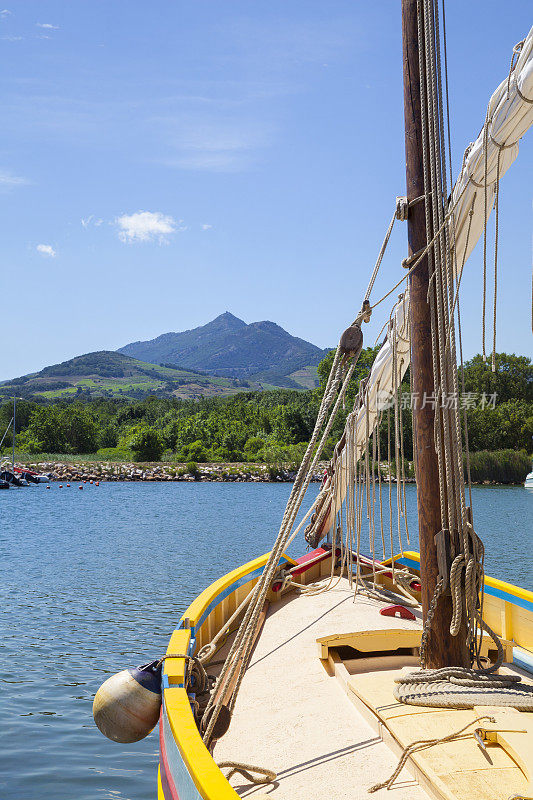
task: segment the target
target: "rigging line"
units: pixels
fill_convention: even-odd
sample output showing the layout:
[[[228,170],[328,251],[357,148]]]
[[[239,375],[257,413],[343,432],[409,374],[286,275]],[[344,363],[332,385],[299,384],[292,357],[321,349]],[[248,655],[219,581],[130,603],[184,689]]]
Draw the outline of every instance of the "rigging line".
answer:
[[[391,458],[391,429],[390,406],[387,409],[387,441],[388,463],[388,477],[389,499],[389,529],[390,533],[391,555],[392,562],[391,562],[393,581],[395,577],[394,550],[392,517],[392,481]]]
[[[257,582],[252,599],[248,606],[217,682],[220,693],[217,701],[214,694],[204,712],[204,718],[207,723],[207,713],[213,708],[204,736],[204,741],[209,743],[225,694],[236,674],[236,684],[232,692],[232,703],[236,697],[243,675],[244,655],[252,646],[254,633],[266,595],[267,588],[276,570],[286,541],[289,537],[295,517],[298,511],[310,478],[306,473],[312,453],[328,414],[335,394],[343,377],[344,360],[341,356],[340,347],[337,350],[312,436],[301,464],[285,510],[277,538],[261,577]],[[338,407],[339,402],[345,390],[354,365],[347,370],[348,378],[343,384],[325,428],[324,435],[328,434]],[[315,461],[321,450],[320,444],[315,455]]]
[[[448,147],[450,182],[450,187],[453,187],[453,176],[452,155],[451,136],[450,113],[449,92],[448,71],[447,42],[445,0],[442,1],[443,44],[444,56],[445,90],[446,104],[447,133]]]
[[[460,357],[461,390],[463,398],[465,394],[464,359],[463,354],[461,321],[459,297],[459,292],[466,256],[470,234],[475,201],[477,193],[475,191],[469,215],[469,221],[466,238],[466,242],[460,274],[457,267],[456,227],[455,214],[452,219],[453,253],[453,263],[457,283],[457,287],[450,314],[451,325],[454,325],[455,306],[457,303],[457,322]],[[442,0],[443,43],[444,51],[445,86],[447,130],[450,182],[450,186],[454,187],[450,115],[447,46],[446,19],[445,0]],[[462,411],[464,439],[465,443],[467,480],[469,496],[470,519],[472,520],[473,510],[469,443],[467,409],[463,407]],[[460,445],[460,419],[461,411],[457,409],[457,432],[458,442]],[[464,494],[464,469],[461,457],[459,460],[459,468],[462,479],[462,490]],[[454,375],[454,392],[458,390],[457,383]],[[454,366],[457,362],[456,350],[454,346]],[[464,168],[467,150],[465,151],[462,170]],[[447,337],[446,349],[449,344],[449,338]],[[453,291],[453,273],[451,284]]]
[[[378,472],[379,510],[380,508],[380,529],[382,544],[382,559],[384,560],[386,556],[383,517],[382,479],[381,468],[381,431],[382,413],[378,408],[377,437],[377,450]],[[379,388],[380,382],[378,379],[377,389],[377,393],[379,397]]]
[[[403,553],[403,545],[401,531],[401,501],[400,478],[401,474],[399,441],[400,436],[399,431],[398,394],[398,361],[397,344],[395,340],[393,350],[393,381],[394,403],[394,433],[396,485],[397,526],[399,543],[401,552]]]
[[[435,245],[437,237],[441,234],[445,226],[451,218],[468,186],[468,181],[463,187],[455,201],[451,205],[443,220],[442,224],[432,238],[423,249],[423,250],[416,254],[416,259],[412,265],[401,279],[383,296],[370,307],[372,311],[386,299],[405,281],[406,281],[418,266],[422,260]]]
[[[462,525],[464,525],[466,510],[464,499],[464,478],[461,447],[461,431],[459,410],[454,401],[450,415],[453,426],[451,433],[453,441],[452,447],[455,451],[456,493],[457,511]],[[443,199],[447,196],[446,165],[445,124],[443,110],[442,69],[441,58],[441,39],[439,27],[439,1],[435,0],[435,11],[437,70],[438,80],[440,135],[442,162],[442,185]],[[448,322],[451,332],[451,357],[447,361],[448,377],[454,398],[458,398],[458,380],[456,366],[457,361],[455,327],[454,320],[449,311],[449,307],[447,304]],[[454,225],[452,220],[452,232],[449,225],[444,232],[445,261],[447,284],[447,303],[449,303],[454,292],[454,282],[453,261],[451,255],[450,235],[454,230]]]
[[[384,239],[369,283],[364,297],[364,301],[368,301],[376,279],[393,229],[397,214],[396,209],[395,209]]]
[[[469,442],[467,414],[467,409],[463,407],[463,424],[465,440],[466,463],[467,469],[467,482],[469,494],[469,502],[470,512],[473,520],[472,488],[471,477]],[[462,395],[465,396],[465,383],[464,364],[462,342],[461,319],[459,298],[457,298],[457,315],[459,339],[460,362],[461,384]]]
[[[438,90],[436,81],[434,6],[432,0],[424,0],[424,51],[422,58],[426,66],[425,70],[426,80],[425,88],[426,96],[426,125],[428,130],[429,156],[428,161],[432,200],[432,227],[427,228],[427,239],[437,229],[434,253],[434,269],[435,273],[434,290],[436,294],[434,306],[435,314],[432,332],[433,352],[437,351],[435,382],[435,403],[442,392],[447,392],[446,369],[442,339],[446,323],[445,304],[445,292],[442,275],[443,243],[440,237],[442,226],[442,204],[441,161],[438,104]],[[451,446],[449,418],[442,406],[435,416],[437,426],[442,426],[441,442],[444,457],[443,480],[440,491],[447,501],[447,510],[446,527],[452,529],[454,522],[454,509],[452,503],[451,464]]]
[[[453,260],[454,272],[452,270],[450,286],[453,293],[453,277],[455,272],[457,283],[457,292],[452,305],[452,309],[450,313],[451,325],[454,326],[454,308],[457,301],[457,310],[459,343],[461,362],[461,376],[462,392],[464,397],[464,366],[462,350],[462,336],[458,293],[466,258],[466,248],[463,258],[463,262],[460,275],[457,268],[456,228],[455,214],[452,218]],[[447,133],[450,179],[450,186],[454,187],[451,136],[449,91],[448,70],[446,22],[445,0],[442,0],[443,43],[444,53],[445,85]],[[469,495],[470,509],[472,506],[470,471],[470,456],[468,442],[468,426],[466,409],[463,409],[463,424],[465,440],[467,468],[467,476],[469,484]],[[461,494],[462,505],[464,502],[464,469],[462,459],[458,452],[458,468],[461,481]],[[461,438],[460,410],[456,409],[456,432],[457,440],[460,450]],[[455,332],[453,332],[452,342],[453,360],[453,368],[457,362],[457,354],[455,344]],[[471,222],[476,192],[474,194],[467,235],[467,242],[470,235]],[[456,372],[454,371],[453,379],[454,393],[458,394],[458,386]]]
[[[422,131],[422,144],[424,187],[425,192],[429,193],[430,182],[429,163],[429,142],[428,115],[426,91],[427,84],[426,79],[425,42],[425,27],[423,19],[425,13],[423,0],[417,0],[418,51],[420,70],[420,88]],[[429,290],[429,299],[431,319],[432,361],[435,388],[437,385],[438,365],[436,347],[436,325],[435,292],[432,280],[435,268],[435,256],[432,251],[428,256],[428,270],[430,275]],[[442,431],[440,420],[435,418],[434,432],[436,440],[435,446],[438,464],[439,484],[439,499],[442,525],[447,525],[446,507],[443,490],[444,482],[444,470],[441,445]],[[425,214],[426,238],[431,230],[431,217],[429,203],[425,203]]]
[[[474,194],[471,207],[469,213],[469,219],[466,236],[461,271],[458,278],[450,315],[453,319],[456,303],[458,304],[459,300],[459,292],[461,284],[468,246],[471,231],[472,221],[477,193]],[[448,353],[450,342],[450,335],[451,327],[449,327],[446,343],[446,350]]]
[[[0,448],[8,432],[12,425],[13,421],[14,418],[12,417],[5,431],[1,441],[0,442]]]

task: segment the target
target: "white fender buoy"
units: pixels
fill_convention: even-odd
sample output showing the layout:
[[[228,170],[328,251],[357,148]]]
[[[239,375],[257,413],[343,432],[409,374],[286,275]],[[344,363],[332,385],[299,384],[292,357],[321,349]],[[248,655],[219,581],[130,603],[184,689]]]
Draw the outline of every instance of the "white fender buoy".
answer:
[[[98,728],[107,738],[120,743],[132,743],[143,739],[153,730],[159,719],[161,704],[161,661],[157,660],[139,667],[126,669],[108,678],[99,688],[93,701],[93,717]]]

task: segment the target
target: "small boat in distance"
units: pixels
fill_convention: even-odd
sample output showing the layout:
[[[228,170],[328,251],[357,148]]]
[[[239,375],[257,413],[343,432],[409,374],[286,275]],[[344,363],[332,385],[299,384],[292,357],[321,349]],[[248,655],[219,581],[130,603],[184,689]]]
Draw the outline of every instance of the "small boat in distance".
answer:
[[[527,475],[525,480],[524,487],[529,489],[533,489],[533,471]]]
[[[14,467],[14,471],[19,477],[24,479],[31,483],[49,483],[49,476],[44,474],[40,474],[32,470],[27,469],[18,467]]]

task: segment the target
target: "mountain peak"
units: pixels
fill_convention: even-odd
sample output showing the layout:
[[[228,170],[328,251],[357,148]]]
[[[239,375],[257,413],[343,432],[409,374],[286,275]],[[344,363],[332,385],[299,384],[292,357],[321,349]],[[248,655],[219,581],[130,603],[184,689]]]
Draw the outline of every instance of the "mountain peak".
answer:
[[[241,319],[237,317],[230,312],[226,311],[214,319],[204,327],[218,325],[223,325],[227,327],[236,328],[246,327],[246,323]]]
[[[156,363],[174,364],[187,369],[201,370],[211,375],[243,379],[262,380],[274,385],[302,388],[291,377],[292,373],[304,369],[312,371],[324,356],[324,351],[312,344],[293,336],[274,322],[267,320],[247,324],[229,311],[226,311],[205,325],[179,333],[167,333],[149,341],[130,343],[118,351],[147,362]]]

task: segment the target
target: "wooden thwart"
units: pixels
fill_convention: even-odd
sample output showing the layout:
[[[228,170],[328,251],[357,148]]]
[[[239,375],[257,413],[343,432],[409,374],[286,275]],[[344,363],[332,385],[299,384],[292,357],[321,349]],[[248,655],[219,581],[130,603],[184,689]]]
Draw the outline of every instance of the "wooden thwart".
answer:
[[[337,648],[343,646],[348,646],[362,653],[375,652],[392,653],[400,649],[414,649],[420,646],[422,631],[418,629],[405,629],[396,628],[380,630],[334,633],[316,639],[319,649],[319,658],[327,660],[329,649]],[[490,637],[484,636],[481,645],[480,652],[482,657],[488,657],[489,652],[494,650],[495,646]],[[513,659],[513,642],[506,640],[501,640],[504,651],[504,660],[510,664]]]

